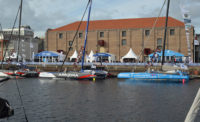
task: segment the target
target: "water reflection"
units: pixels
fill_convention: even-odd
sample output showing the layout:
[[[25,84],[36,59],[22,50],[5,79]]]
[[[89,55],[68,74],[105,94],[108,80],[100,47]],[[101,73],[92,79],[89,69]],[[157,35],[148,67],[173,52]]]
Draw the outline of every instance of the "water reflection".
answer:
[[[140,85],[155,85],[159,84],[170,85],[182,85],[190,83],[188,82],[183,83],[180,81],[174,81],[160,80],[142,80],[128,79],[124,79],[126,80],[121,80],[120,84],[119,82],[120,85],[127,84],[132,85],[130,84],[135,85],[135,84]]]
[[[75,122],[79,121],[90,122],[114,122],[118,121],[133,122],[153,122],[157,121],[168,122],[175,122],[173,121],[181,122],[183,121],[192,103],[198,89],[200,85],[200,81],[192,81],[187,84],[160,83],[137,82],[129,80],[108,79],[94,82],[92,81],[82,81],[58,79],[22,79],[18,80],[19,85],[27,115],[30,122],[43,122],[66,121]],[[15,80],[8,80],[0,89],[0,97],[6,98],[15,109],[15,115],[9,119],[9,122],[21,122],[25,121],[23,112],[17,90]],[[6,119],[1,121],[7,121]]]

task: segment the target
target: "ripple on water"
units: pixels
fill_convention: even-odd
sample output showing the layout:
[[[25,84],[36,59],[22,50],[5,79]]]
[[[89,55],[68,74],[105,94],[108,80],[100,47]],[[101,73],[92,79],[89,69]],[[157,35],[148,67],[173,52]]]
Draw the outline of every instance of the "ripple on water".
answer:
[[[192,81],[187,84],[159,83],[155,83],[135,82],[128,80],[109,79],[107,80],[95,82],[54,79],[41,79],[20,79],[18,82],[27,116],[30,122],[67,122],[65,121],[74,122],[124,122],[161,122],[180,122],[184,121],[186,115],[193,101],[200,84],[198,81]],[[0,96],[7,99],[14,108],[15,110],[15,115],[9,118],[10,122],[23,122],[25,121],[23,112],[17,90],[15,80],[8,80],[0,89]],[[9,120],[4,119],[0,121],[7,121]]]

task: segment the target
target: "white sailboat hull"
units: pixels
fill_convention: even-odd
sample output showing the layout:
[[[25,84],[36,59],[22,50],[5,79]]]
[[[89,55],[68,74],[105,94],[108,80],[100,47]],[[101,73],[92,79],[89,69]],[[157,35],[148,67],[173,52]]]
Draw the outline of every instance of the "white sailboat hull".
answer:
[[[0,72],[0,77],[8,77],[10,76],[4,73],[5,72]]]

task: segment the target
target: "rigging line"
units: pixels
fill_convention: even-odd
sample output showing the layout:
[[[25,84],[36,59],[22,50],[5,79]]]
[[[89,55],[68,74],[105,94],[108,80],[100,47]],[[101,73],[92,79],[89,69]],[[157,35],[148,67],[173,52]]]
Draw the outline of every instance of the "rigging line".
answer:
[[[26,121],[27,122],[28,122],[28,120],[25,109],[22,98],[19,87],[17,78],[15,81],[16,81],[16,84],[18,92],[20,99],[23,110]]]
[[[1,87],[7,82],[3,82],[0,84],[0,88]]]
[[[21,0],[20,9],[19,23],[19,30],[18,28],[19,32],[19,38],[18,43],[17,56],[17,61],[18,63],[19,53],[19,48],[21,36],[20,34],[21,30],[21,25],[22,11],[22,6],[23,0]]]
[[[146,41],[148,41],[150,38],[150,36],[153,30],[154,30],[158,20],[160,16],[165,4],[167,0],[165,0],[159,12],[158,16],[155,21],[153,25],[151,31],[150,29],[150,33]],[[139,62],[141,56],[144,50],[144,46],[145,47],[144,45],[139,56],[138,61]],[[145,43],[144,42],[144,44],[145,44]]]
[[[8,43],[6,43],[6,47],[2,60],[1,65],[1,69],[3,69],[3,66],[4,58],[6,55],[6,53],[8,49],[9,42],[11,41],[13,34],[13,33],[17,19],[19,13],[20,7],[19,8],[17,12],[17,14],[15,18],[14,23],[12,28],[11,33],[9,37]]]
[[[71,45],[68,46],[70,46],[67,52],[64,60],[61,66],[59,71],[61,72],[63,66],[65,61],[66,61],[68,55],[71,49],[77,35],[79,31],[81,25],[86,12],[90,2],[90,0],[89,0],[85,10],[82,17],[80,22],[78,26],[75,34],[72,41]]]

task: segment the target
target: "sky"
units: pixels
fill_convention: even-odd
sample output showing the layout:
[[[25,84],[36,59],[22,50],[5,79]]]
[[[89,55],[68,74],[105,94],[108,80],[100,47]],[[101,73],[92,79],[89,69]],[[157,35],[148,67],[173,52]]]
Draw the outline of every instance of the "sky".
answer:
[[[44,37],[47,29],[50,28],[52,29],[66,25],[75,21],[80,21],[88,1],[89,0],[23,0],[22,21],[22,25],[30,25],[33,30],[34,30],[35,36]],[[91,15],[91,20],[119,19],[130,18],[136,18],[157,17],[162,6],[165,0],[93,0]],[[196,33],[200,33],[200,0],[171,0],[170,5],[169,16],[173,17],[179,20],[183,21],[180,5],[184,5],[190,12],[191,16],[192,24],[195,28]],[[20,0],[0,0],[0,22],[3,28],[12,28],[16,14],[20,4]],[[166,4],[163,10],[161,16],[165,16],[166,10]],[[18,21],[16,26],[18,26]]]

